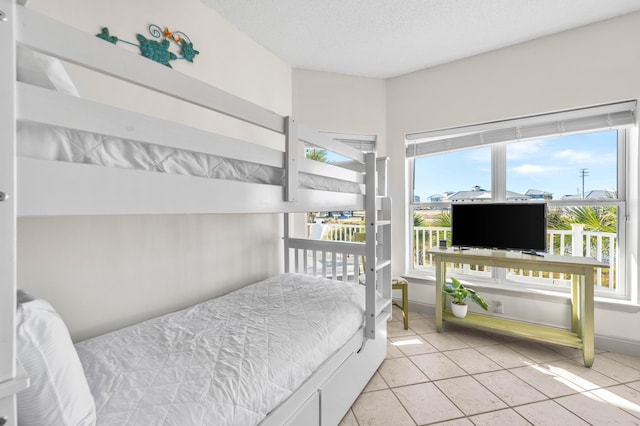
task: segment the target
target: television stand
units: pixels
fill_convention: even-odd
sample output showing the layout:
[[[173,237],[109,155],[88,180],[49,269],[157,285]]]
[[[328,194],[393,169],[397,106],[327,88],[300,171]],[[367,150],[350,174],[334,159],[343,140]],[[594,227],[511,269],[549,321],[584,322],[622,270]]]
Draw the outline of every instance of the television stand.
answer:
[[[435,303],[435,314],[436,330],[441,333],[443,320],[514,336],[528,338],[543,342],[582,349],[584,364],[588,367],[592,367],[594,356],[594,268],[608,268],[608,265],[591,258],[568,256],[546,255],[542,257],[535,255],[499,250],[478,250],[474,249],[463,251],[448,249],[431,248],[428,252],[433,255],[436,268]],[[509,267],[527,270],[534,270],[572,274],[571,301],[571,331],[484,315],[469,314],[463,319],[455,318],[449,309],[445,309],[445,294],[441,291],[446,280],[446,262],[499,267]]]

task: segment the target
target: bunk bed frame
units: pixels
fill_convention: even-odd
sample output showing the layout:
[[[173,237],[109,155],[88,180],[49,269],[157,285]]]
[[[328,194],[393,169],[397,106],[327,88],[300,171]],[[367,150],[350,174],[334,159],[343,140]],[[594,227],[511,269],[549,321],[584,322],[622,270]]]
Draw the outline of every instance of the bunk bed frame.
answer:
[[[345,261],[341,270],[336,267],[338,257],[377,259],[367,263],[365,324],[345,346],[332,356],[294,393],[263,420],[261,425],[304,424],[330,425],[338,423],[383,360],[386,352],[386,322],[391,312],[390,223],[391,201],[386,196],[386,161],[358,151],[302,126],[290,117],[285,117],[60,23],[8,0],[0,0],[0,191],[0,424],[16,425],[16,393],[28,387],[29,379],[16,361],[15,335],[16,277],[16,229],[18,216],[165,214],[238,213],[284,213],[285,271],[303,272],[338,279],[357,279],[357,274],[349,274]],[[120,169],[18,157],[16,127],[20,120],[108,135],[264,164],[285,169],[285,185],[269,185]],[[234,118],[285,136],[285,152],[210,133],[30,85],[16,81],[16,52],[18,45]],[[289,213],[328,210],[366,210],[366,243],[315,241],[289,237]],[[299,188],[298,181],[301,171],[358,183],[364,188],[364,195]],[[360,172],[305,159],[301,144],[311,144],[350,158],[364,167]],[[216,195],[202,198],[203,193]]]

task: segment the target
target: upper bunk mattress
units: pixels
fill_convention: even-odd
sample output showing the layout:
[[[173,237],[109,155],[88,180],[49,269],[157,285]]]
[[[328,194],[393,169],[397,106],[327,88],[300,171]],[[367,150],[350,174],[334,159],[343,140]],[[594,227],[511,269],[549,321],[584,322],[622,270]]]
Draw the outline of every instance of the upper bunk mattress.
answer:
[[[276,185],[285,185],[285,173],[284,169],[256,163],[147,143],[36,123],[19,121],[17,129],[18,139],[18,155],[31,158],[67,162],[90,164],[108,167],[140,170],[246,182]],[[358,183],[306,173],[299,173],[299,187],[310,189],[360,194],[361,189]]]
[[[98,425],[152,424],[157,425],[255,425],[299,387],[323,362],[348,341],[364,322],[364,286],[297,274],[282,274],[192,307],[78,343],[76,348],[96,403]]]

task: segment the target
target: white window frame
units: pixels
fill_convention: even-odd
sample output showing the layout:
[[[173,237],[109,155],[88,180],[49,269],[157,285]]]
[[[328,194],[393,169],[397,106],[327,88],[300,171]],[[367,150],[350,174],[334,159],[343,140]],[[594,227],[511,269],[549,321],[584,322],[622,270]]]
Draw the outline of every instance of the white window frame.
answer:
[[[413,254],[413,222],[414,212],[417,208],[432,207],[449,207],[451,203],[441,202],[415,202],[414,195],[415,158],[419,157],[432,150],[434,155],[459,150],[472,149],[487,145],[491,146],[492,194],[492,202],[506,202],[506,152],[508,143],[532,138],[516,138],[499,142],[483,143],[482,132],[493,132],[500,133],[502,128],[513,127],[514,123],[526,125],[536,124],[544,121],[539,117],[551,118],[576,117],[584,122],[588,118],[582,118],[581,113],[587,115],[596,109],[590,108],[554,114],[547,114],[529,118],[521,118],[477,125],[407,135],[407,166],[409,173],[409,197],[408,256],[408,270],[411,275],[433,278],[434,270],[414,269]],[[618,256],[617,285],[615,291],[596,289],[596,296],[603,298],[635,301],[640,289],[632,287],[631,266],[627,260],[628,253],[636,252],[636,246],[632,250],[628,244],[637,244],[637,239],[630,238],[629,228],[637,228],[637,223],[628,227],[629,222],[639,220],[628,215],[627,202],[637,197],[629,193],[631,187],[638,188],[630,182],[629,146],[632,136],[630,129],[635,122],[635,103],[629,108],[632,117],[618,115],[619,121],[613,120],[617,125],[608,126],[594,125],[592,129],[583,128],[569,133],[585,133],[596,132],[606,128],[618,130],[618,194],[615,202],[605,202],[594,200],[546,200],[550,207],[566,206],[615,205],[618,210],[617,234],[618,242]],[[505,269],[494,268],[491,279],[474,276],[472,280],[486,285],[518,291],[522,289],[522,285],[506,279]],[[554,287],[531,284],[526,288],[538,288],[565,293],[570,289],[563,287]],[[562,132],[546,134],[536,139],[549,138],[566,134]],[[473,143],[473,132],[480,135]],[[606,111],[608,106],[603,106],[596,111]],[[620,104],[615,104],[614,109],[620,109]],[[629,102],[621,109],[626,111]],[[431,140],[435,142],[432,146],[428,145]],[[614,111],[616,115],[625,112]],[[637,130],[632,134],[637,137]]]

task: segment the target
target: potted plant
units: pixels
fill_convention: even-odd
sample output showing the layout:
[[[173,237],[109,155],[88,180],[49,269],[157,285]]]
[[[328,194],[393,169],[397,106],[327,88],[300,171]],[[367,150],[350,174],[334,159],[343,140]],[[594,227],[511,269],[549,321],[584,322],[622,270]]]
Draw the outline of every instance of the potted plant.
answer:
[[[464,318],[466,315],[468,307],[466,301],[468,299],[476,303],[485,310],[488,310],[488,305],[484,299],[477,294],[475,290],[465,287],[462,283],[452,276],[451,282],[445,282],[442,292],[454,298],[451,305],[453,315],[459,318]]]

